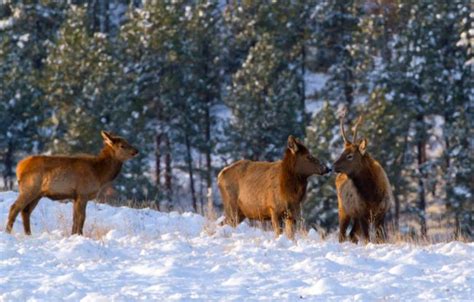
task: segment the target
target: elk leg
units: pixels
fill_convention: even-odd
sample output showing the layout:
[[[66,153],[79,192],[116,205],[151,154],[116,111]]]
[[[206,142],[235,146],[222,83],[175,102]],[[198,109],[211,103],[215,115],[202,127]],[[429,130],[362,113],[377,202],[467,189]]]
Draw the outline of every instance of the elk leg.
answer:
[[[235,226],[239,225],[245,218],[245,217],[241,211],[239,210],[241,209],[237,209],[236,213],[234,217],[235,221],[234,219]]]
[[[239,216],[242,216],[239,212],[237,204],[237,196],[232,195],[234,194],[229,194],[229,193],[225,188],[221,187],[219,187],[223,198],[225,217],[224,223],[227,224],[232,225],[230,226],[235,227],[244,219]]]
[[[386,234],[384,221],[385,219],[385,214],[379,215],[376,219],[374,224],[376,232],[375,237],[376,237],[375,240],[376,243],[384,243],[386,240]]]
[[[277,236],[281,234],[280,221],[280,220],[274,209],[270,209],[270,213],[272,225],[274,231]]]
[[[294,239],[295,230],[296,226],[301,214],[301,209],[298,205],[292,209],[287,211],[286,219],[285,224],[286,230],[285,230],[287,235],[289,239]]]
[[[74,200],[73,207],[73,218],[72,235],[76,234],[81,235],[83,235],[83,227],[86,216],[86,212],[87,200],[79,197]]]
[[[362,235],[364,238],[364,242],[367,244],[370,238],[369,235],[369,225],[368,221],[364,218],[360,218],[359,221],[359,225]]]
[[[290,212],[285,219],[285,232],[287,235],[289,239],[294,239],[294,238],[296,219],[294,219],[292,214]]]
[[[26,235],[31,235],[30,218],[30,216],[32,212],[37,205],[40,199],[40,197],[38,197],[31,202],[25,207],[23,208],[21,212],[23,223],[24,231]]]
[[[243,221],[244,217],[242,213],[237,209],[232,209],[229,207],[228,206],[225,210],[225,223],[231,225],[232,227],[236,227],[239,223]]]
[[[347,228],[349,225],[350,221],[350,217],[346,215],[343,212],[339,211],[339,242],[341,243],[345,241],[346,239],[346,232]]]
[[[83,229],[86,217],[86,214],[87,200],[80,200],[80,214],[78,224],[78,233],[79,235],[83,235]]]
[[[359,220],[360,219],[354,219],[353,227],[352,228],[350,234],[350,238],[352,243],[356,244],[358,243],[358,239],[357,236],[359,236],[361,231]]]
[[[83,235],[83,229],[86,217],[86,214],[87,200],[83,201],[81,201],[81,214],[78,223],[78,233],[79,235]]]
[[[15,202],[11,205],[9,213],[7,222],[6,231],[7,233],[11,233],[14,223],[19,212],[23,210],[30,201],[34,199],[27,195],[23,194],[20,193],[20,194]]]
[[[232,214],[228,212],[225,214],[225,218],[224,223],[229,225],[233,227],[236,227],[237,225],[236,221],[236,217],[233,216],[237,216]]]

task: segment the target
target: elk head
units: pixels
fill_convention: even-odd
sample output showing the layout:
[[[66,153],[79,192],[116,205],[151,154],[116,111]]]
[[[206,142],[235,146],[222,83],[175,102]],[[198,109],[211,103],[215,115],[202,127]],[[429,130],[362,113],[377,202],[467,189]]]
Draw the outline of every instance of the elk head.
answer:
[[[348,175],[352,175],[357,172],[360,168],[363,160],[366,155],[367,139],[364,138],[357,141],[357,133],[359,125],[362,123],[362,116],[359,117],[354,127],[353,134],[353,139],[351,142],[347,137],[344,128],[344,120],[345,114],[344,112],[340,118],[340,129],[344,142],[344,151],[340,156],[334,163],[334,171],[337,173],[344,173]]]
[[[105,145],[111,148],[115,157],[116,158],[121,161],[125,161],[130,159],[134,157],[139,153],[137,149],[131,145],[124,139],[118,136],[115,136],[105,131],[101,131],[101,135],[103,139]]]
[[[313,157],[307,148],[300,142],[291,135],[288,138],[287,147],[291,155],[294,159],[294,169],[297,174],[308,176],[315,174],[319,175],[323,175],[331,171],[330,169],[320,162],[317,158]]]

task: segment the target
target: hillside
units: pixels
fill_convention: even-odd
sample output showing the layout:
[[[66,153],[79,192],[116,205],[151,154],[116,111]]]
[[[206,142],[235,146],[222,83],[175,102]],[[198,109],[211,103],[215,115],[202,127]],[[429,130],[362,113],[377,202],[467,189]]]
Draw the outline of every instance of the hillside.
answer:
[[[84,237],[69,236],[72,210],[71,205],[42,199],[32,216],[32,237],[24,237],[20,217],[16,221],[13,235],[5,234],[4,227],[9,208],[18,193],[14,192],[2,192],[0,198],[0,301],[132,301],[136,300],[197,301],[246,301],[267,300],[350,301],[469,300],[474,296],[474,244],[458,242],[443,243],[423,246],[405,243],[381,245],[338,244],[334,239],[321,240],[316,232],[312,231],[292,242],[283,237],[275,238],[273,234],[242,224],[237,229],[216,226],[203,217],[192,213],[162,213],[148,209],[117,208],[102,204],[89,203]]]

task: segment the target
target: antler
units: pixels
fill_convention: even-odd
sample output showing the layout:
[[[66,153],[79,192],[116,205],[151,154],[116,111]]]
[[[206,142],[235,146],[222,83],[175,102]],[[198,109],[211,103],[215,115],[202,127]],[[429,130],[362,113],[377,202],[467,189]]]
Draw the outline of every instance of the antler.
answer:
[[[354,124],[353,137],[353,143],[357,144],[357,133],[359,125],[363,122],[363,115],[360,115],[355,125]]]
[[[345,133],[344,124],[344,120],[346,112],[346,110],[342,110],[340,117],[340,128],[341,134],[343,138],[345,144],[351,143],[350,142],[347,138],[347,137]]]

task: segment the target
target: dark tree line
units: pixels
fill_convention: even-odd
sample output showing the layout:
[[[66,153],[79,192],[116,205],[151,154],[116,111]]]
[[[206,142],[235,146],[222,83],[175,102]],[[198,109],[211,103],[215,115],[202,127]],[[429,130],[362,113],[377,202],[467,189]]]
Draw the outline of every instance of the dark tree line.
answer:
[[[102,144],[99,131],[105,129],[124,136],[141,150],[140,157],[126,165],[124,173],[109,192],[111,200],[146,200],[163,209],[188,208],[201,212],[209,188],[213,188],[216,204],[215,176],[222,167],[238,159],[275,160],[280,159],[289,133],[301,137],[320,159],[331,163],[343,148],[338,129],[337,111],[346,106],[351,121],[363,113],[366,120],[360,130],[369,140],[369,152],[384,165],[394,189],[395,203],[391,213],[391,223],[396,230],[426,235],[428,231],[448,227],[457,236],[473,236],[473,127],[474,81],[473,8],[469,0],[441,1],[342,0],[280,1],[145,1],[108,0],[104,1],[73,1],[67,4],[58,1],[18,2],[0,5],[0,165],[3,188],[12,189],[15,183],[15,165],[23,156],[33,153],[97,152]],[[330,231],[336,227],[337,205],[333,176],[313,179],[303,214],[308,224]]]

